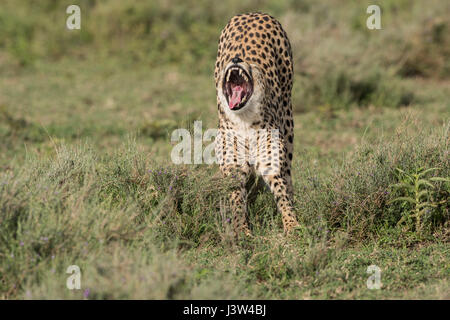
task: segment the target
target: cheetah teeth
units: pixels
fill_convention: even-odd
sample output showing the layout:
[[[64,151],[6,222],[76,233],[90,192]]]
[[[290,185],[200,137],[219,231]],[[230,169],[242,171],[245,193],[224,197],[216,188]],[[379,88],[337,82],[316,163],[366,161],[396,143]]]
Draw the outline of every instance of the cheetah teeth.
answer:
[[[229,82],[230,80],[231,75],[234,70],[238,71],[238,75],[243,78],[246,82],[249,82],[249,80],[245,73],[243,69],[239,68],[233,68],[229,70],[226,76],[226,81]]]

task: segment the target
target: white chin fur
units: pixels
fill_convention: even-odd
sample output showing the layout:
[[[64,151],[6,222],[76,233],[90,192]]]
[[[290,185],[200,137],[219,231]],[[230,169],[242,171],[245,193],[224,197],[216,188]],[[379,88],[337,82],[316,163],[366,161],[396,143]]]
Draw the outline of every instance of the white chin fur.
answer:
[[[263,98],[262,91],[260,85],[254,80],[259,78],[254,75],[253,78],[253,92],[250,98],[245,105],[241,109],[234,111],[229,108],[227,101],[222,89],[222,85],[219,86],[218,94],[221,108],[223,109],[229,119],[234,123],[238,124],[241,122],[245,122],[249,124],[260,119],[260,109]],[[256,71],[255,68],[252,70]]]

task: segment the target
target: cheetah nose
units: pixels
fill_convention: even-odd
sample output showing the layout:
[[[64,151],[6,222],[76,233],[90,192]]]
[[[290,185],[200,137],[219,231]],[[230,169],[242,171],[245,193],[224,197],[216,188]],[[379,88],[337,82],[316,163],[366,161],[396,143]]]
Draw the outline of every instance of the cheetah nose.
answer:
[[[235,65],[236,64],[244,61],[242,60],[238,57],[237,56],[233,58],[232,61]]]

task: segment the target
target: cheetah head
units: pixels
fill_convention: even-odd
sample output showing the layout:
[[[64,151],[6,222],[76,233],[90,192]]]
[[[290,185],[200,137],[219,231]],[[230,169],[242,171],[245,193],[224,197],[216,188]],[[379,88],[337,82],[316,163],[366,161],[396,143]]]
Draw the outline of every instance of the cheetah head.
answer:
[[[255,113],[259,110],[259,106],[263,90],[260,78],[261,73],[256,65],[250,64],[238,58],[233,58],[232,61],[227,64],[222,74],[219,87],[219,94],[222,106],[225,110],[226,113],[235,115],[251,113]]]

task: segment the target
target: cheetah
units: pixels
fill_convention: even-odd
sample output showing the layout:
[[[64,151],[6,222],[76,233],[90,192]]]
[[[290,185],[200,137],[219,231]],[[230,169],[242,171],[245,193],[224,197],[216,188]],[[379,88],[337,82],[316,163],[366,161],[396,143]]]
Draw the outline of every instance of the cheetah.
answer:
[[[270,15],[261,13],[250,13],[235,15],[223,29],[220,36],[214,74],[217,100],[219,122],[215,148],[220,170],[223,176],[233,177],[234,184],[230,199],[232,215],[232,225],[236,235],[251,235],[247,219],[247,201],[250,181],[254,181],[255,177],[261,177],[273,195],[278,209],[282,216],[284,230],[287,234],[299,225],[293,209],[293,191],[291,173],[291,165],[293,153],[294,126],[291,99],[293,76],[293,63],[291,46],[286,33],[279,22]],[[268,146],[263,153],[260,142],[267,142]],[[266,135],[254,137],[254,132],[266,132]],[[237,152],[243,146],[247,156]],[[256,140],[257,148],[251,148]],[[254,157],[253,161],[249,161],[249,157]]]

